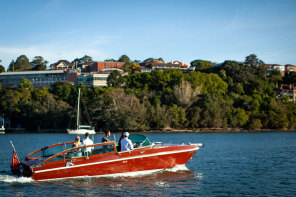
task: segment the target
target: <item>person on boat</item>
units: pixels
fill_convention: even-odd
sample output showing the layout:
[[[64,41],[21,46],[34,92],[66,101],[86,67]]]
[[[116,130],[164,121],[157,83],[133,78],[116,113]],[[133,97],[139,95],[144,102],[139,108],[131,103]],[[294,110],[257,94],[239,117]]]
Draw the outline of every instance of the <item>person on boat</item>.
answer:
[[[102,142],[108,142],[111,140],[109,139],[111,134],[110,130],[106,130],[108,131],[105,131],[105,135],[102,139]]]
[[[72,146],[74,149],[74,147],[78,147],[82,145],[81,144],[80,138],[81,137],[77,136],[75,137],[75,141]],[[82,156],[82,154],[81,149],[75,149],[72,154],[71,157],[74,156],[74,157],[78,157]]]
[[[120,137],[118,142],[117,151],[120,152],[121,150],[121,141],[124,137],[123,133],[124,135],[124,133],[123,131]]]
[[[134,148],[132,143],[130,139],[128,139],[129,135],[129,134],[128,132],[124,132],[123,135],[123,139],[121,141],[121,151],[126,151],[133,150]]]
[[[83,146],[93,145],[93,142],[90,138],[89,140],[89,135],[90,135],[87,131],[85,134],[85,138],[82,143]],[[85,152],[87,152],[91,153],[92,152],[92,148],[94,147],[87,147],[86,149],[85,147]]]
[[[75,137],[75,141],[72,146],[73,147],[79,147],[81,144],[80,137],[78,136]]]
[[[110,130],[106,130],[108,131],[105,131],[105,135],[102,139],[103,144],[105,142],[110,142],[110,137],[111,133]],[[104,153],[109,152],[113,150],[113,146],[111,145],[104,145],[103,147],[103,151]]]

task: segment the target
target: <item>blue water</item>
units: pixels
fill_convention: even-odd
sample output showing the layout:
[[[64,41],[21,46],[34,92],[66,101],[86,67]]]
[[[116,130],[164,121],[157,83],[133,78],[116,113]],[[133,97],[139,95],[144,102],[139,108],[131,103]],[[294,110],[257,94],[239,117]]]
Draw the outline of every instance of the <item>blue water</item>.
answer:
[[[151,141],[160,141],[170,143],[179,143],[188,142],[203,143],[204,145],[184,167],[177,168],[170,171],[166,171],[143,175],[137,175],[122,177],[86,178],[44,182],[36,182],[28,178],[20,178],[12,176],[10,172],[10,166],[12,151],[9,141],[12,140],[19,155],[22,158],[27,154],[43,146],[66,141],[72,141],[75,137],[65,134],[6,134],[0,136],[0,155],[2,159],[0,161],[0,196],[296,196],[296,132],[268,132],[266,133],[202,133],[196,134],[192,133],[156,134],[146,134]],[[98,141],[104,136],[101,134],[97,134],[94,139]],[[120,134],[116,134],[117,140]]]

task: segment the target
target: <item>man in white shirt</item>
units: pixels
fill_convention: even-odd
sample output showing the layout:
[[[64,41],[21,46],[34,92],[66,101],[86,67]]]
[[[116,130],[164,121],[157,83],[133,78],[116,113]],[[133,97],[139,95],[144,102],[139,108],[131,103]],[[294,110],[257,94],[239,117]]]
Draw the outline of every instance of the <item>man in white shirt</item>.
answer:
[[[89,134],[88,131],[85,135],[85,139],[83,140],[82,145],[83,146],[93,145],[93,141],[90,139],[89,138]],[[87,152],[91,153],[91,151],[93,147],[87,147],[86,149],[85,147],[85,152]]]
[[[121,151],[126,151],[133,150],[134,148],[132,143],[130,139],[128,139],[129,134],[128,132],[124,132],[123,136],[125,137],[121,140]]]

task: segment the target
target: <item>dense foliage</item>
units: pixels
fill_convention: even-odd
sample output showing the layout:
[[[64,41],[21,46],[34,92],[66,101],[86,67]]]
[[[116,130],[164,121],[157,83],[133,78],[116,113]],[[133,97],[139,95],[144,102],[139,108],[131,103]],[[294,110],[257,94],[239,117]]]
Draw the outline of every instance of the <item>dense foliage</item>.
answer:
[[[196,67],[196,71],[186,74],[179,70],[153,71],[149,73],[133,73],[123,76],[118,72],[112,73],[107,80],[109,87],[87,88],[82,85],[78,87],[66,82],[57,82],[50,88],[34,89],[29,80],[24,78],[17,89],[0,89],[0,113],[4,115],[11,120],[12,128],[19,124],[29,130],[36,130],[39,125],[43,129],[64,129],[68,127],[70,122],[75,123],[75,114],[74,110],[77,103],[78,88],[81,88],[82,96],[83,117],[88,117],[97,130],[111,129],[112,131],[125,130],[141,130],[170,128],[177,129],[218,128],[239,128],[255,130],[260,129],[291,129],[296,128],[296,104],[288,101],[287,97],[277,98],[274,90],[277,83],[288,81],[295,84],[295,73],[291,73],[283,79],[278,71],[268,72],[261,61],[252,55],[247,57],[245,63],[240,63],[233,61],[225,61],[219,68],[208,61],[196,60],[191,63]],[[129,65],[131,63],[128,57],[124,55],[119,59]],[[87,119],[81,120],[86,123]]]

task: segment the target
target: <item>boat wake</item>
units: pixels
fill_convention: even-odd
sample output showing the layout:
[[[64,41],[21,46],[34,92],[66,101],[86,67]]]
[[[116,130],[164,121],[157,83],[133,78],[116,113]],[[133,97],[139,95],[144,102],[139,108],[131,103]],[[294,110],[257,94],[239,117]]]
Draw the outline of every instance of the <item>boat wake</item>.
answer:
[[[22,177],[10,175],[5,174],[7,175],[0,175],[0,182],[13,183],[27,183],[35,181],[31,178],[27,177]]]
[[[182,171],[189,171],[189,170],[186,166],[185,164],[181,165],[178,165],[174,167],[169,169],[165,169],[165,171],[173,172]]]
[[[102,177],[114,178],[123,177],[139,177],[153,174],[157,173],[166,172],[172,172],[183,171],[187,171],[189,170],[185,165],[178,165],[172,168],[166,169],[151,170],[143,171],[132,172],[122,173],[107,175],[99,176]]]

